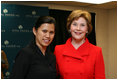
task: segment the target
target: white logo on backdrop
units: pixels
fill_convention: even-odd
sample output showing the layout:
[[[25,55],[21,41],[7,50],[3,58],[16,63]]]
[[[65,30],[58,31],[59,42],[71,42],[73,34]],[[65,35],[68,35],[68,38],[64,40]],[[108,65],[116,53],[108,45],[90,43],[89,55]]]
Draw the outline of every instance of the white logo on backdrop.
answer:
[[[8,13],[8,11],[9,10],[5,9],[4,8],[3,13]]]
[[[32,14],[27,14],[24,16],[28,17],[33,18],[31,17],[37,18],[41,16],[35,14],[37,14],[37,13],[34,9],[31,13],[33,14],[31,15]]]
[[[10,31],[15,32],[32,32],[32,29],[22,29],[25,27],[23,25],[19,25],[18,24],[17,29],[13,29]]]
[[[18,27],[20,30],[24,28],[22,27],[24,26],[20,25]]]
[[[16,17],[20,17],[20,15],[19,14],[15,14],[9,13],[8,15],[8,10],[7,9],[3,9],[3,14],[0,15],[3,16],[7,16]]]
[[[6,39],[4,42],[5,45],[8,45],[9,43],[8,39],[7,41]]]
[[[6,48],[4,47],[9,48],[15,48],[15,47],[19,48],[22,47],[18,44],[9,44],[9,42],[10,41],[6,40],[4,41],[4,45],[1,45],[2,48]]]
[[[32,11],[32,15],[36,15],[36,11]]]

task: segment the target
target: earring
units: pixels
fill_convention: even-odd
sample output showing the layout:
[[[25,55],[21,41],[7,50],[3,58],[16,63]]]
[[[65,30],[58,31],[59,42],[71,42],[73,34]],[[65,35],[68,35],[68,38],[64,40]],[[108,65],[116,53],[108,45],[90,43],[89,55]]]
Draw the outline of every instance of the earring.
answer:
[[[89,31],[85,32],[88,33],[88,32]]]

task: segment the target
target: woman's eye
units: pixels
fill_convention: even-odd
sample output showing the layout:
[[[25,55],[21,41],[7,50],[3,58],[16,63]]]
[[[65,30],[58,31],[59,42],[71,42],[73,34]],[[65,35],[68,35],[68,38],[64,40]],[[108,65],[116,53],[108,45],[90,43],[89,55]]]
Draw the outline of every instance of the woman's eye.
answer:
[[[54,31],[51,31],[50,34],[54,34]]]
[[[81,26],[85,26],[85,24],[81,24]]]
[[[75,23],[72,24],[75,26],[77,26],[77,24]]]
[[[46,30],[42,30],[42,32],[46,33],[48,31]]]
[[[83,23],[81,26],[85,26]]]

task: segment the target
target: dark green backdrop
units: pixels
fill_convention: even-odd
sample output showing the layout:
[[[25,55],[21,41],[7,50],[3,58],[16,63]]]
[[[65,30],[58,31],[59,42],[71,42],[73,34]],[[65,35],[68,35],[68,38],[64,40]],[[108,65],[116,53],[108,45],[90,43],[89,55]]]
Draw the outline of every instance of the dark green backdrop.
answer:
[[[1,4],[1,49],[6,53],[8,60],[10,66],[8,71],[10,72],[12,68],[13,62],[15,58],[16,55],[20,49],[24,47],[29,43],[32,38],[33,34],[32,36],[32,28],[36,20],[39,16],[49,15],[49,12],[48,7],[42,7],[26,6],[22,5],[6,4]]]

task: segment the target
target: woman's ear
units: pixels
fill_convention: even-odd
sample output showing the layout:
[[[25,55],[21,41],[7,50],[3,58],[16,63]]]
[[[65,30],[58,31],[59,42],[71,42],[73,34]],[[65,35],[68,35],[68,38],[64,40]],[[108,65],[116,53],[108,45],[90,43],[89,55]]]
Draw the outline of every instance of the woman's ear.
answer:
[[[33,29],[33,34],[36,35],[36,30],[34,26]]]

